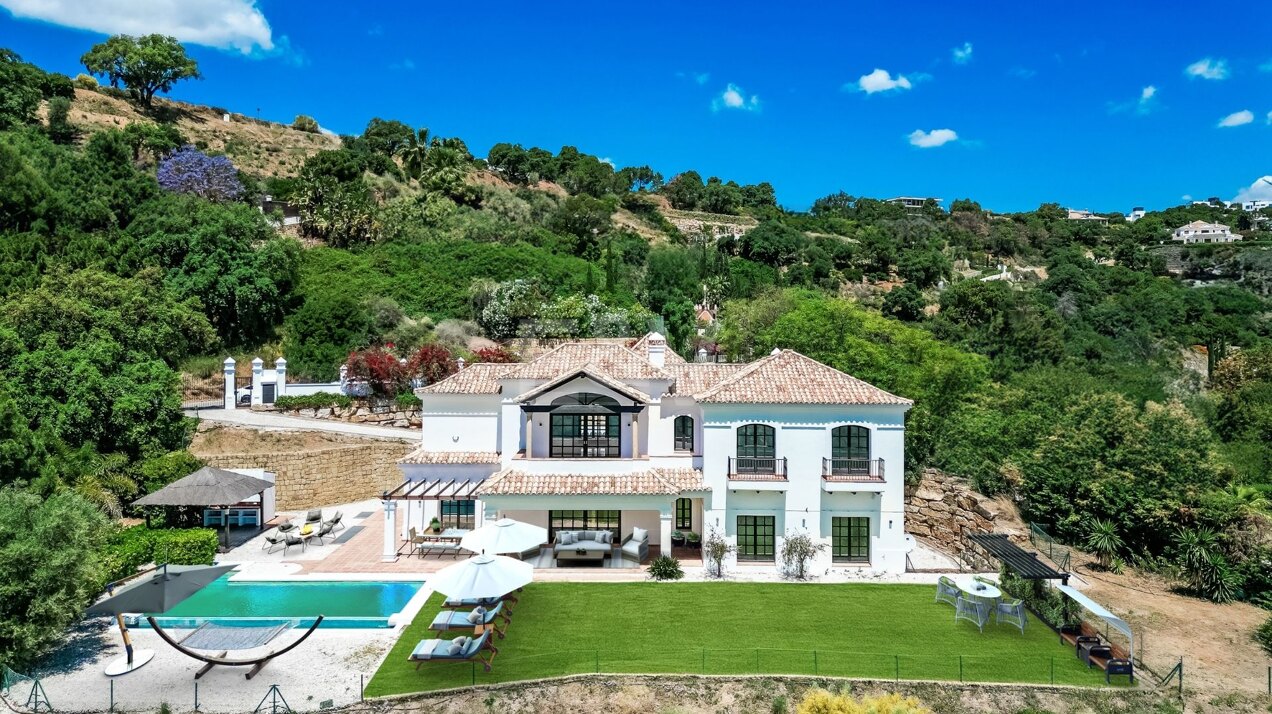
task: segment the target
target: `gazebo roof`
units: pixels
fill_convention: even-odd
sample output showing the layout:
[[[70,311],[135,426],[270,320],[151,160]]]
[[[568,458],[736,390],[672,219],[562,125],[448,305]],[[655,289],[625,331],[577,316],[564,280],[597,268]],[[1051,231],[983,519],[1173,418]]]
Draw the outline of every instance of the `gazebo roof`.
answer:
[[[135,506],[226,506],[238,503],[273,486],[270,482],[233,471],[207,466],[133,502]]]

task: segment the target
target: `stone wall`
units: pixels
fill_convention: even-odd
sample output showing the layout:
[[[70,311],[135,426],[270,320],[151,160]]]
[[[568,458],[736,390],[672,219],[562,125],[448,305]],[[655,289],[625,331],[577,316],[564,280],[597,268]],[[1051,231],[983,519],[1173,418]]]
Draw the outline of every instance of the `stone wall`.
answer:
[[[1019,537],[1020,531],[1002,515],[1002,509],[990,498],[973,490],[967,480],[933,469],[926,469],[920,482],[916,485],[906,484],[906,532],[926,541],[938,549],[961,559],[971,566],[995,568],[965,537],[970,534],[1006,532]]]
[[[222,468],[261,468],[276,474],[276,509],[281,510],[300,510],[335,504],[356,502],[376,497],[402,482],[404,476],[396,463],[416,445],[403,442],[377,441],[295,452],[256,453],[197,455],[209,465]]]
[[[313,409],[293,409],[287,410],[277,409],[279,413],[289,416],[323,419],[404,428],[419,428],[421,424],[421,412],[419,408],[404,408],[392,401],[375,401],[356,399],[350,407],[332,407]]]

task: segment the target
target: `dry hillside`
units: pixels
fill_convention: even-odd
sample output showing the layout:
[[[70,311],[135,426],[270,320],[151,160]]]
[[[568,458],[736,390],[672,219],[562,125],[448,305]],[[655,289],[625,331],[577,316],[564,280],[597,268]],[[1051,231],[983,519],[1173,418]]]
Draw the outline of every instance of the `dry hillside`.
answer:
[[[263,121],[235,113],[224,114],[213,108],[171,100],[155,98],[157,111],[175,115],[178,128],[190,142],[212,151],[225,152],[240,169],[261,176],[284,176],[296,174],[305,158],[322,150],[339,148],[339,139],[332,135],[298,131],[287,125]],[[70,122],[84,129],[122,128],[136,121],[153,121],[128,101],[95,91],[77,89],[70,115]]]

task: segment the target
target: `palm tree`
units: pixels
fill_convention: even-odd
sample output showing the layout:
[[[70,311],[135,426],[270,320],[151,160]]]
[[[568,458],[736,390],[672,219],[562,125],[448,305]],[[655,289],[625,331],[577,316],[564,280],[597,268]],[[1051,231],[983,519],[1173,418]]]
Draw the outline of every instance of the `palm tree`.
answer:
[[[1111,521],[1096,519],[1092,525],[1086,543],[1086,548],[1099,557],[1100,567],[1106,570],[1110,569],[1113,557],[1123,548],[1124,544],[1123,540],[1117,531],[1116,525]]]
[[[408,176],[418,179],[423,173],[430,148],[429,139],[429,130],[421,127],[398,152],[403,161],[403,165]]]

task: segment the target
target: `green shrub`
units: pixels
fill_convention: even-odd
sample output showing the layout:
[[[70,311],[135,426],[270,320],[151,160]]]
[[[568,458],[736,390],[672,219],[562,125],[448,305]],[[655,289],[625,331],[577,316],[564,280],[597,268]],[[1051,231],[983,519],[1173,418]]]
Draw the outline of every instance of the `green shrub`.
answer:
[[[679,561],[672,556],[662,555],[652,560],[647,571],[650,578],[659,581],[678,580],[683,578],[684,574]]]
[[[318,122],[312,117],[305,115],[297,115],[292,124],[292,128],[301,131],[312,133],[319,133],[320,130]]]
[[[120,530],[106,543],[101,552],[103,575],[103,585],[132,576],[142,567],[150,563],[192,565],[212,563],[218,547],[218,537],[215,530],[206,528],[178,529],[149,529],[143,525]]]
[[[352,405],[352,399],[347,395],[324,392],[319,392],[314,394],[297,396],[286,396],[278,397],[275,402],[276,407],[283,410],[306,409],[316,409],[337,407],[346,408]]]
[[[158,564],[195,565],[211,565],[217,552],[219,540],[216,531],[208,528],[155,530],[153,561]]]
[[[1254,635],[1254,639],[1258,642],[1269,655],[1272,655],[1272,615],[1264,623],[1257,628]]]
[[[422,400],[411,392],[402,392],[397,395],[394,400],[396,405],[402,409],[419,409],[422,405]]]

